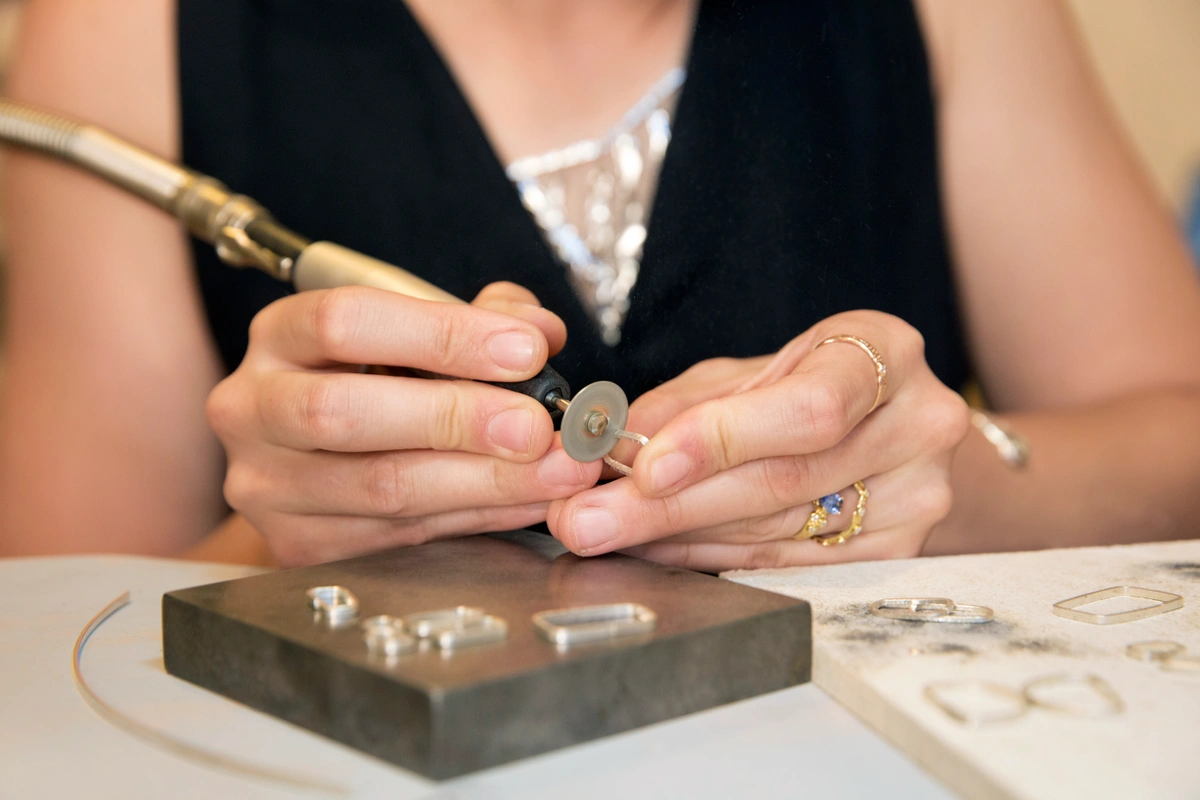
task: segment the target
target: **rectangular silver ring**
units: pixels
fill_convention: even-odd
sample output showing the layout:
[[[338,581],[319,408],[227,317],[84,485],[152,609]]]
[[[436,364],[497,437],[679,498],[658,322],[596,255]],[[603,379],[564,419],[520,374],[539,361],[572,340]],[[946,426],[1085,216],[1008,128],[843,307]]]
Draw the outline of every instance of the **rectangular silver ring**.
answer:
[[[1096,625],[1110,625],[1142,620],[1183,608],[1183,596],[1167,592],[1134,587],[1118,586],[1082,595],[1056,603],[1052,610],[1054,614],[1063,618]],[[1100,614],[1078,610],[1080,607],[1115,597],[1133,597],[1157,601],[1156,605],[1110,614]]]
[[[485,616],[484,610],[478,608],[465,606],[410,614],[403,617],[404,626],[410,634],[421,639],[431,638],[441,631],[478,624]]]
[[[482,618],[463,625],[437,630],[431,637],[440,650],[449,651],[502,641],[507,638],[508,626],[503,618],[485,614]]]
[[[634,603],[616,603],[601,605],[583,606],[545,611],[533,615],[532,621],[536,631],[543,638],[561,648],[565,648],[580,644],[604,641],[625,636],[652,632],[656,625],[657,615],[647,607]]]

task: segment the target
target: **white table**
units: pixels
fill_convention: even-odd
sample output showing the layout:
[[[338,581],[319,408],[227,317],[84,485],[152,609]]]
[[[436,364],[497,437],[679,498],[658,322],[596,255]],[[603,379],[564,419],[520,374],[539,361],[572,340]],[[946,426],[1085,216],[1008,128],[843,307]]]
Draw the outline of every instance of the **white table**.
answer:
[[[136,719],[211,750],[342,785],[352,797],[425,798],[597,798],[684,797],[948,798],[952,795],[812,683],[442,783],[435,783],[166,675],[161,662],[160,596],[164,591],[239,577],[255,571],[247,568],[121,556],[0,559],[0,582],[10,609],[0,617],[0,797],[257,798],[296,796],[294,791],[204,768],[115,729],[88,708],[73,686],[70,666],[73,643],[86,622],[123,591],[132,590],[133,603],[104,624],[88,644],[82,668],[97,694]]]

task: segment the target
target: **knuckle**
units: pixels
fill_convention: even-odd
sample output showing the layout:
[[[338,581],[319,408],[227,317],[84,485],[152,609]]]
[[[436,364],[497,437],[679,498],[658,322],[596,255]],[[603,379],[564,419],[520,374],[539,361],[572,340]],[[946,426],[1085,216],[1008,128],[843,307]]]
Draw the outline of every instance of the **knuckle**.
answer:
[[[241,512],[258,506],[265,494],[265,488],[261,477],[258,472],[242,461],[231,461],[227,469],[223,490],[226,501],[233,510]]]
[[[940,522],[948,516],[953,506],[953,490],[948,480],[943,477],[931,482],[921,491],[919,500],[921,517],[931,526]]]
[[[364,468],[362,491],[367,513],[374,516],[391,517],[403,517],[412,505],[412,487],[409,473],[393,454],[384,453],[369,458]]]
[[[348,398],[338,382],[330,378],[320,378],[310,382],[297,393],[294,400],[294,426],[306,440],[324,449],[334,448],[343,442],[349,433],[348,414]]]
[[[778,542],[774,542],[766,544],[747,548],[743,553],[741,569],[761,569],[778,567],[785,563],[783,551]]]
[[[444,365],[456,364],[462,361],[464,355],[469,355],[472,351],[467,340],[470,338],[465,330],[466,326],[459,315],[454,313],[433,314],[428,327],[428,336],[427,345],[431,351],[431,355]],[[437,309],[441,311],[454,311],[458,309]]]
[[[719,409],[710,404],[706,404],[698,408],[699,424],[709,457],[716,469],[723,470],[743,462],[744,460],[741,449],[738,445],[740,439],[731,427],[731,420]]]
[[[945,387],[941,387],[937,400],[928,405],[931,416],[929,423],[930,441],[933,448],[939,452],[955,448],[966,437],[970,424],[970,410],[961,396]]]
[[[670,495],[661,499],[661,503],[663,518],[668,530],[672,532],[679,532],[683,530],[685,519],[684,509],[678,495]]]
[[[460,388],[452,381],[438,381],[440,385],[434,395],[434,402],[430,424],[432,438],[431,447],[436,450],[463,450],[467,438],[464,426],[465,401]]]
[[[783,456],[765,459],[759,462],[762,466],[762,482],[768,493],[771,510],[795,506],[802,499],[810,477],[808,460],[802,456]]]
[[[777,515],[769,515],[755,518],[747,521],[745,527],[747,538],[753,542],[768,542],[778,537],[781,529],[786,522],[786,515],[782,518]],[[803,523],[796,525],[797,530]]]
[[[212,430],[223,440],[231,437],[240,426],[242,416],[236,380],[231,376],[218,383],[210,393],[205,404],[205,415]]]
[[[310,324],[313,335],[321,351],[334,360],[343,360],[349,344],[354,339],[361,313],[361,293],[354,287],[341,287],[322,291],[312,307]]]
[[[845,435],[850,425],[851,403],[845,387],[831,381],[815,381],[805,387],[806,395],[805,400],[796,411],[798,418],[793,422],[810,430],[810,438],[815,449],[822,450],[835,446]]]

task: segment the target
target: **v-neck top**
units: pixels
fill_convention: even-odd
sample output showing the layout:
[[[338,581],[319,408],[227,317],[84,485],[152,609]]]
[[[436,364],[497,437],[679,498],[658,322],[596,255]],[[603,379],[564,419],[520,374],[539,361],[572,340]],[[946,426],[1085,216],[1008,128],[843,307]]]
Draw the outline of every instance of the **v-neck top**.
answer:
[[[950,387],[962,386],[968,367],[951,272],[938,183],[934,104],[926,55],[913,7],[903,0],[702,0],[643,249],[640,273],[618,346],[604,345],[442,58],[401,0],[258,0],[231,4],[214,0],[179,0],[178,29],[183,156],[186,163],[261,201],[281,222],[315,240],[330,240],[403,267],[467,300],[497,279],[524,284],[568,324],[568,346],[551,362],[576,388],[598,379],[618,382],[632,398],[710,357],[770,354],[825,316],[851,309],[878,309],[907,320],[925,336],[927,361]],[[229,369],[241,362],[252,315],[289,290],[261,273],[224,267],[209,246],[196,243],[196,271],[215,341]]]

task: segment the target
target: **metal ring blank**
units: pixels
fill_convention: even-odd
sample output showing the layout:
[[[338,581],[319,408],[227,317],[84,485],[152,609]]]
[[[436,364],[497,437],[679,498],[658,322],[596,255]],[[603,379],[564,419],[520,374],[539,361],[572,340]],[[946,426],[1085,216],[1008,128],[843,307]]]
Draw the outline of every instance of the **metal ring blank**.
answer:
[[[1183,608],[1183,598],[1179,595],[1167,592],[1133,587],[1119,586],[1105,589],[1071,598],[1055,604],[1052,609],[1055,615],[1076,621],[1098,625],[1118,624],[1146,619]],[[1099,614],[1077,610],[1083,606],[1115,597],[1133,597],[1158,601],[1157,605],[1109,614]]]
[[[872,603],[869,610],[871,614],[890,619],[925,622],[937,617],[953,613],[956,607],[955,603],[947,598],[925,597],[927,598],[889,598],[876,601]]]
[[[1046,710],[1079,716],[1102,716],[1120,713],[1124,707],[1120,698],[1108,683],[1094,674],[1078,674],[1066,673],[1036,679],[1026,684],[1022,691],[1029,704]],[[1090,711],[1081,707],[1038,698],[1038,691],[1053,686],[1085,686],[1104,702],[1104,706],[1097,711]]]
[[[307,590],[308,606],[313,610],[317,621],[323,621],[331,627],[337,627],[355,619],[359,614],[359,603],[357,597],[349,590],[341,586],[331,585],[314,587]]]
[[[956,721],[973,727],[989,723],[1008,721],[1023,716],[1029,705],[1026,695],[1007,686],[989,681],[973,680],[963,681],[943,681],[930,684],[925,687],[923,692],[926,699]],[[966,709],[947,700],[942,694],[955,689],[977,689],[1008,702],[1011,706],[1006,712],[989,715],[973,715]]]
[[[1162,661],[1185,651],[1185,646],[1175,641],[1156,640],[1131,644],[1126,649],[1126,655],[1131,658],[1140,661],[1153,663]]]
[[[655,629],[657,618],[655,612],[642,605],[634,603],[616,603],[614,604],[584,606],[539,612],[533,615],[532,622],[537,632],[542,638],[563,648],[630,635],[649,633]]]

